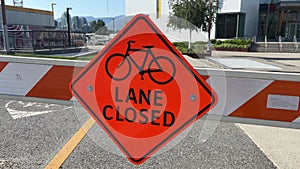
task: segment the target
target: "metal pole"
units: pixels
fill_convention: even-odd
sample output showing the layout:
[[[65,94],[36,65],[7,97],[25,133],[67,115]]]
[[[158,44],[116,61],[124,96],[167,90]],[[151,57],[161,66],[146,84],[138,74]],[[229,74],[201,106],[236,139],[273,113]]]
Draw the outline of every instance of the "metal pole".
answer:
[[[70,25],[70,17],[69,10],[71,10],[73,9],[68,7],[67,10],[67,27],[68,31],[67,29],[68,33],[68,39],[69,47],[71,47],[71,40]]]
[[[240,32],[239,27],[240,21],[239,23],[240,19],[240,14],[237,14],[237,26],[236,35],[236,39],[237,39],[239,35],[239,30]]]
[[[106,5],[107,3],[107,13],[109,8],[108,1],[109,0],[107,0]]]
[[[7,51],[5,52],[10,53],[10,51],[8,39],[7,24],[6,16],[5,1],[3,0],[1,0],[2,17],[2,21],[3,33],[3,41],[4,51]]]
[[[55,3],[51,3],[52,9],[52,13],[54,13],[54,6],[58,4]]]
[[[31,31],[32,42],[32,46],[34,53],[35,51],[35,42],[34,33],[35,32]]]
[[[115,18],[113,16],[112,21],[113,19],[113,25],[114,33],[116,36],[116,31]]]

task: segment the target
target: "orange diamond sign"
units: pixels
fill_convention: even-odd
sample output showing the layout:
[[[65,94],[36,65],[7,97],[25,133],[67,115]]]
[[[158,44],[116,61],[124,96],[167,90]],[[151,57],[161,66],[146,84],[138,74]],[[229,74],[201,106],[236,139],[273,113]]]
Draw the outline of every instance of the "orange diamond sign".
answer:
[[[106,45],[99,53],[72,81],[71,88],[73,94],[81,104],[90,114],[99,125],[114,142],[128,159],[135,164],[141,164],[177,136],[184,130],[209,111],[216,103],[217,99],[216,95],[205,81],[192,67],[181,54],[148,17],[144,15],[137,15],[119,32],[117,36]]]

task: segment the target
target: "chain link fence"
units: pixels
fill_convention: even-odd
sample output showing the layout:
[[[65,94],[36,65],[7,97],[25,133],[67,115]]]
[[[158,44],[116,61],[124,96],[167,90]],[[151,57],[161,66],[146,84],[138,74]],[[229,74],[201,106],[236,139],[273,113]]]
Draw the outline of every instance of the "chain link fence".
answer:
[[[40,31],[8,31],[8,36],[9,46],[11,50],[34,50],[32,51],[39,50],[44,50],[72,48],[80,47],[85,46],[86,42],[86,33],[78,32],[71,32],[70,35],[71,44],[69,46],[68,36],[68,32],[66,31],[42,31],[38,30]],[[0,32],[0,49],[4,49],[3,44],[3,34],[1,30]]]

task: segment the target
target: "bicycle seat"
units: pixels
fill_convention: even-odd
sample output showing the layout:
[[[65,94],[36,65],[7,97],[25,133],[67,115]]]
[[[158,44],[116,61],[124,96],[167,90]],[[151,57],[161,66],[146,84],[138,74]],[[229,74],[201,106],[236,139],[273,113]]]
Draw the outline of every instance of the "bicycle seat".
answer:
[[[147,45],[142,47],[146,48],[150,49],[148,48],[153,48],[155,46],[153,45]]]
[[[131,43],[135,43],[135,41],[131,40],[130,40],[126,43],[130,44]]]

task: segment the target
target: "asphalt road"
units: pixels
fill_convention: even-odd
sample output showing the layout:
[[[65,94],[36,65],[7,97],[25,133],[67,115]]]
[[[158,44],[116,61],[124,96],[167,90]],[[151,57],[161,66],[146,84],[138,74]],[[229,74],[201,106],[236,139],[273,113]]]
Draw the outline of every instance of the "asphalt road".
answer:
[[[89,135],[85,137],[63,164],[60,168],[165,168],[277,168],[249,137],[236,124],[220,122],[210,138],[204,142],[199,141],[199,136],[201,132],[205,119],[198,121],[184,139],[173,148],[159,155],[152,157],[143,164],[138,166],[133,165],[124,157],[109,152],[105,150]],[[78,114],[74,112],[74,107],[61,105],[41,104],[27,104],[30,102],[23,102],[7,100],[0,100],[0,111],[1,115],[0,122],[0,168],[44,168],[76,132],[82,126],[82,121],[78,119]],[[96,123],[89,132],[100,130]],[[19,110],[23,115],[18,114],[17,112],[11,110]],[[29,114],[27,117],[23,114]]]

